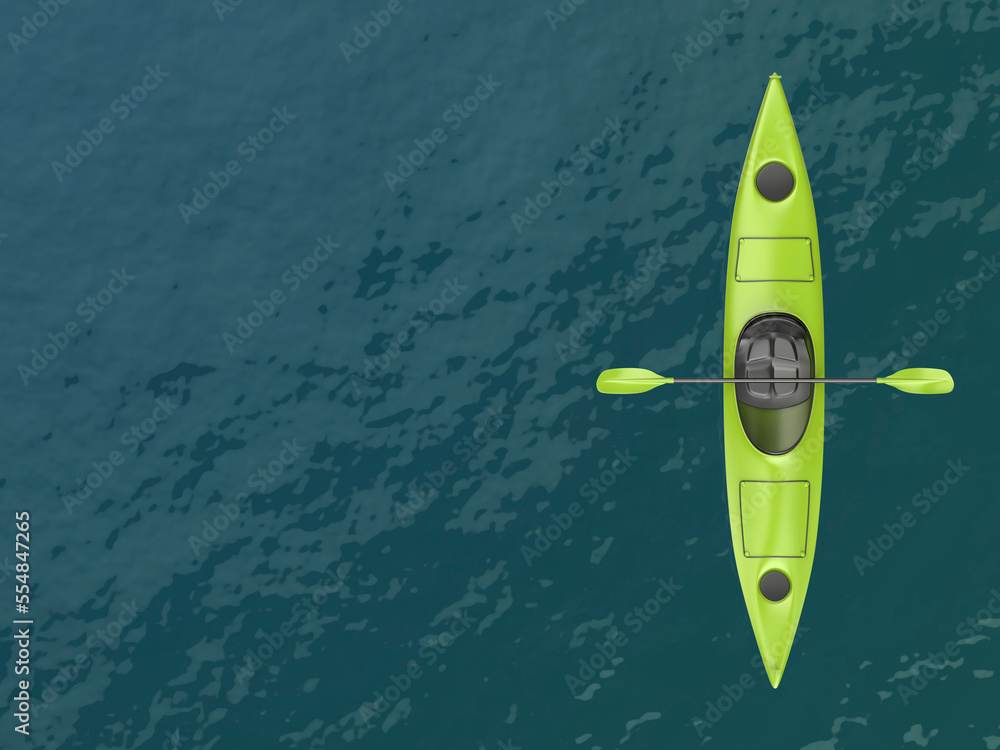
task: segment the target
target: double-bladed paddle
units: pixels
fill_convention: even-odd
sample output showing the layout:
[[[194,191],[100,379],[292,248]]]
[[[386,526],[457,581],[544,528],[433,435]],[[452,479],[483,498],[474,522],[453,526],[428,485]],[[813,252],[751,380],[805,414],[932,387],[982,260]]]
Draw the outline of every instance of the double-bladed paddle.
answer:
[[[606,369],[597,379],[597,388],[601,393],[616,394],[630,394],[641,393],[666,384],[701,383],[729,384],[742,383],[793,383],[852,384],[886,384],[904,392],[918,394],[944,394],[953,391],[954,383],[950,374],[943,369],[927,368],[912,368],[902,370],[886,377],[872,378],[828,378],[812,379],[790,378],[750,378],[746,379],[724,378],[666,378],[648,370],[637,368]]]

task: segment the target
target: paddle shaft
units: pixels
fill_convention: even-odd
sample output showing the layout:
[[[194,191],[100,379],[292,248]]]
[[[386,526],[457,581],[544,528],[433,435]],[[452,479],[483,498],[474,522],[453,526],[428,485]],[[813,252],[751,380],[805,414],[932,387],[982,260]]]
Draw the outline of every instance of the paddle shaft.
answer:
[[[725,384],[748,383],[819,383],[848,384],[877,383],[877,378],[806,379],[790,378],[759,378],[747,379],[725,378],[673,378],[673,383],[716,383]]]

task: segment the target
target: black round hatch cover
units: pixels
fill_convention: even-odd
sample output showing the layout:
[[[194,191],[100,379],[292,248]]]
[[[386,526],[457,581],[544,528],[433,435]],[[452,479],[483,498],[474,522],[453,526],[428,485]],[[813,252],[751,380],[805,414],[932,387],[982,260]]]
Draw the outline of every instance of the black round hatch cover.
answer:
[[[768,200],[775,202],[785,199],[791,192],[794,186],[794,179],[792,174],[786,166],[780,163],[775,162],[765,165],[758,173],[756,179],[756,185],[759,193]]]
[[[790,590],[790,583],[785,574],[777,570],[772,570],[763,576],[760,581],[759,587],[763,596],[770,601],[774,602],[778,602],[784,599],[788,594]]]

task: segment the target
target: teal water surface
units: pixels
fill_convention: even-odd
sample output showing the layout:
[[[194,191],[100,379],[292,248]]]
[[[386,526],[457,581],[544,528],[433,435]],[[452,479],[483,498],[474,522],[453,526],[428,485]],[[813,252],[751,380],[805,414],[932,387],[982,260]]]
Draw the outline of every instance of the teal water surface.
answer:
[[[747,0],[701,4],[373,2],[275,4],[197,0],[151,5],[17,0],[3,8],[1,261],[3,265],[3,566],[5,667],[2,748],[486,748],[779,748],[1000,747],[1000,568],[995,378],[998,300],[1000,15],[994,2],[793,4]],[[946,367],[957,383],[950,396],[910,396],[880,387],[828,389],[823,503],[812,583],[786,673],[775,691],[763,673],[735,570],[725,495],[720,390],[669,386],[630,399],[597,394],[595,378],[606,367],[642,367],[675,377],[719,374],[726,259],[735,187],[769,74],[780,73],[810,176],[821,236],[828,376],[873,378],[907,366]],[[16,614],[15,512],[30,513],[30,611]],[[30,617],[30,735],[18,734],[19,628]]]

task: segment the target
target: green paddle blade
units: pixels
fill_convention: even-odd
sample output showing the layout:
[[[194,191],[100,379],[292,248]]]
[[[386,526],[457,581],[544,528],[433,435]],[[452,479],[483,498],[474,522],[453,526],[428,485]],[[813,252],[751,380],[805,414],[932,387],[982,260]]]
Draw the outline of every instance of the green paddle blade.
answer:
[[[904,392],[916,394],[945,394],[953,391],[954,383],[952,377],[948,372],[942,369],[928,368],[912,368],[903,370],[883,378],[877,378],[877,383],[890,385]]]
[[[597,381],[598,392],[610,394],[633,394],[645,392],[661,385],[673,383],[673,378],[662,377],[649,370],[637,368],[621,368],[605,370],[601,373]]]

